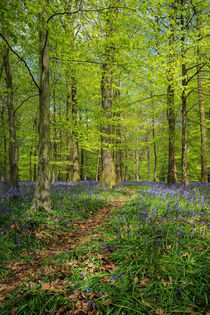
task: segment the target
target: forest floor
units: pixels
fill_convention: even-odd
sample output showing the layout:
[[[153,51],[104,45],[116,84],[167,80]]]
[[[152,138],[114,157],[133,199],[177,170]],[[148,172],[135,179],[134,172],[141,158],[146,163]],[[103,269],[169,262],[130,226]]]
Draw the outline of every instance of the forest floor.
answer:
[[[0,258],[1,267],[0,290],[0,314],[95,314],[191,314],[208,314],[207,287],[207,250],[208,246],[207,227],[208,187],[193,185],[190,190],[183,190],[179,185],[169,188],[163,184],[143,183],[141,186],[130,184],[115,190],[104,189],[100,190],[93,185],[88,189],[82,185],[75,187],[64,184],[56,186],[52,198],[54,202],[54,215],[49,218],[45,213],[28,220],[25,212],[19,212],[20,207],[27,208],[30,198],[25,197],[17,204],[11,204],[9,198],[3,201],[8,209],[13,208],[13,216],[1,215],[4,223],[9,220],[7,228],[0,228],[2,252]],[[28,191],[25,195],[29,196],[32,190],[28,183]]]

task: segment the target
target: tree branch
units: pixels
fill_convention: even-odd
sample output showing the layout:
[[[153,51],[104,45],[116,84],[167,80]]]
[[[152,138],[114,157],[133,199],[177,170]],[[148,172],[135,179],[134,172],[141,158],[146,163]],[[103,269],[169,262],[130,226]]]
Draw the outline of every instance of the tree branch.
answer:
[[[100,65],[103,63],[94,61],[87,59],[89,60],[82,60],[70,59],[66,59],[54,57],[53,57],[50,59],[57,60],[71,62],[86,63],[91,63]]]
[[[126,107],[130,106],[139,102],[140,102],[151,99],[151,98],[156,97],[167,96],[167,94],[162,94],[160,95],[154,95],[146,98],[140,99],[131,103],[129,103]]]
[[[210,128],[205,125],[204,125],[199,122],[188,119],[187,120],[187,121],[198,124],[202,126],[208,130],[210,130]]]
[[[200,66],[198,70],[197,68],[197,71],[186,81],[186,85],[191,81],[193,77],[197,75],[200,70],[207,64],[205,62],[201,67]]]
[[[21,106],[31,98],[34,97],[39,96],[39,94],[34,94],[36,95],[31,95],[29,96],[21,102],[19,106],[16,108],[14,112],[16,113]]]
[[[24,59],[13,49],[7,40],[1,32],[0,35],[3,39],[11,51],[13,53],[22,61],[27,69],[30,76],[31,76],[32,80],[33,81],[35,85],[38,89],[40,92],[40,90],[39,86],[34,78],[34,77],[29,67]]]

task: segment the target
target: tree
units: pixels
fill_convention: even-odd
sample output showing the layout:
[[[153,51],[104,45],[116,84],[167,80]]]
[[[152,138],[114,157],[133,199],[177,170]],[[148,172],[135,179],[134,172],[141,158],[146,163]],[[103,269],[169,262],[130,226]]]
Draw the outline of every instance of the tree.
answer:
[[[198,35],[197,42],[197,74],[198,94],[199,107],[200,121],[201,145],[201,182],[208,182],[207,163],[206,158],[207,152],[206,141],[207,141],[205,121],[205,117],[204,100],[203,96],[202,77],[202,68],[203,64],[201,63],[202,57],[201,43],[202,37],[201,29],[202,25],[201,14],[195,11],[197,22]]]
[[[39,140],[38,163],[38,168],[36,186],[31,208],[34,210],[41,210],[43,209],[47,211],[50,209],[50,196],[49,173],[49,157],[50,135],[50,96],[49,73],[49,53],[48,49],[49,43],[49,36],[45,10],[43,7],[43,12],[41,13],[39,18],[40,24],[39,36],[40,40],[39,54],[40,72],[39,99]],[[49,3],[46,1],[46,5]]]
[[[117,186],[117,180],[114,165],[112,149],[111,134],[111,127],[110,123],[112,115],[111,113],[112,105],[112,93],[113,57],[114,52],[112,44],[114,30],[113,23],[115,16],[115,9],[110,9],[106,15],[105,28],[106,26],[105,35],[106,40],[105,44],[104,61],[102,67],[101,91],[102,97],[102,105],[107,122],[102,127],[102,134],[101,138],[102,142],[102,173],[100,181],[100,185],[105,184],[111,187]],[[113,6],[113,1],[110,1],[110,6]]]
[[[176,15],[177,7],[176,0],[173,0],[170,10],[171,14],[170,13],[169,44],[169,61],[167,77],[168,76],[167,99],[167,108],[168,130],[169,141],[168,156],[168,183],[171,184],[176,182],[175,161],[175,142],[176,136],[175,132],[176,120],[175,110],[174,97],[174,83],[175,61],[175,35]]]
[[[13,102],[13,81],[11,68],[9,58],[9,47],[5,46],[5,50],[3,56],[3,60],[5,71],[6,76],[7,98],[8,115],[9,119],[9,156],[10,174],[10,178],[11,184],[13,189],[19,190],[18,169],[18,147],[16,135],[15,116],[15,114]]]

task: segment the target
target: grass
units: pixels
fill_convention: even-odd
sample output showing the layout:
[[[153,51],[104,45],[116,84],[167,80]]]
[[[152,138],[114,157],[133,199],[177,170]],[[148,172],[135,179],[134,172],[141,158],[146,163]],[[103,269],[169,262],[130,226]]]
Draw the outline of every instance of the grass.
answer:
[[[16,314],[55,314],[59,311],[64,313],[73,314],[74,310],[92,311],[92,314],[185,314],[192,313],[205,315],[208,311],[208,248],[209,244],[208,235],[209,184],[191,183],[190,189],[184,189],[178,184],[169,187],[163,183],[146,183],[125,183],[117,190],[113,190],[103,187],[99,189],[95,183],[72,185],[61,183],[54,185],[51,190],[52,194],[53,215],[50,219],[43,214],[36,216],[32,222],[27,221],[27,210],[29,206],[32,194],[32,184],[25,184],[22,200],[15,200],[11,207],[10,197],[4,199],[4,203],[10,211],[2,211],[0,217],[2,221],[0,245],[2,249],[0,258],[2,279],[13,279],[13,274],[4,264],[13,261],[21,261],[31,266],[36,262],[34,255],[39,255],[43,249],[51,248],[51,237],[64,237],[70,231],[74,234],[80,227],[72,228],[72,222],[92,222],[97,214],[97,209],[108,206],[107,199],[116,199],[127,194],[130,188],[135,189],[135,193],[128,197],[126,204],[118,208],[110,214],[109,219],[94,229],[89,229],[85,235],[81,235],[81,245],[72,242],[73,246],[69,249],[65,238],[62,250],[55,252],[51,255],[39,258],[39,265],[27,274],[23,273],[20,285],[10,292],[0,305],[0,314],[11,314],[12,309]]]

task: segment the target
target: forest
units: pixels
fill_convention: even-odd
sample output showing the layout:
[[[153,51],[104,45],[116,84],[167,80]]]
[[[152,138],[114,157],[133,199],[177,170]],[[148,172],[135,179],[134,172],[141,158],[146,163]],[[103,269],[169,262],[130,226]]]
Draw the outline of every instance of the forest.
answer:
[[[209,53],[208,0],[1,0],[0,5],[0,285],[0,314],[88,314],[209,314],[208,303],[208,212],[210,204],[210,160]]]

